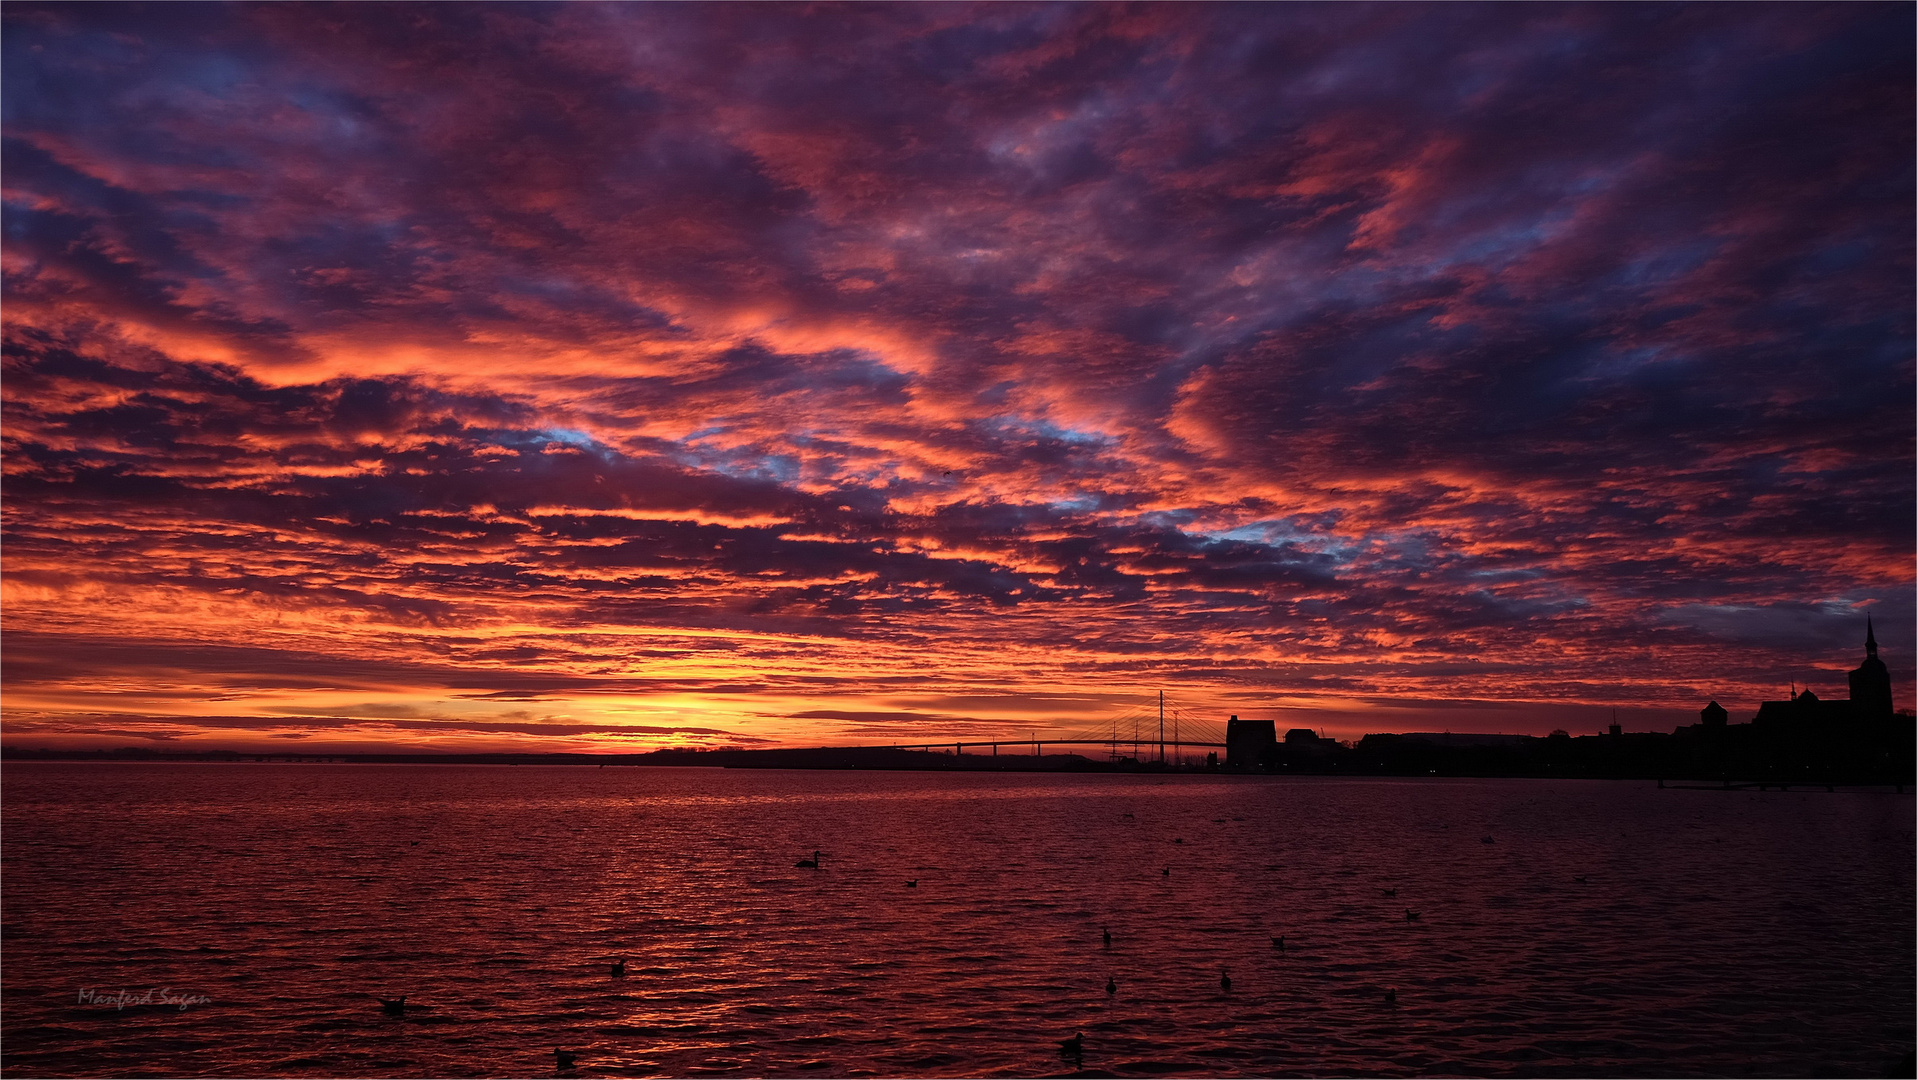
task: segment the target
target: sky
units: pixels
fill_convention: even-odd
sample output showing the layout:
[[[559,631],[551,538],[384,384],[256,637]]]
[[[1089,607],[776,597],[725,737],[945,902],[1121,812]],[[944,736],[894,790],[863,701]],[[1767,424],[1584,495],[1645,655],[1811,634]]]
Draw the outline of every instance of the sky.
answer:
[[[1917,546],[1913,144],[1917,10],[1908,4],[1440,5],[7,4],[4,11],[3,733],[11,746],[578,751],[1065,737],[1164,694],[1191,718],[1254,717],[1350,739],[1371,731],[1513,731],[1670,730],[1715,698],[1740,722],[1793,685],[1841,699],[1872,620],[1900,709],[1912,706]]]

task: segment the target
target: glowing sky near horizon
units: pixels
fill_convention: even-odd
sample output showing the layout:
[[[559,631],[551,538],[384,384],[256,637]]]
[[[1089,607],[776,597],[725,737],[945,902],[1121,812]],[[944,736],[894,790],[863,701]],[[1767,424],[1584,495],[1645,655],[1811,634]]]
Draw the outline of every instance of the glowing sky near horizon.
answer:
[[[5,734],[13,745],[564,750],[982,738],[1083,729],[1163,689],[1188,708],[1352,735],[1381,730],[1591,731],[1617,707],[1630,728],[1669,729],[1715,697],[1740,721],[1792,681],[1839,698],[1872,614],[1901,708],[1912,704],[1913,644],[1913,8],[1908,4],[1479,5],[147,5],[8,3],[5,12]]]

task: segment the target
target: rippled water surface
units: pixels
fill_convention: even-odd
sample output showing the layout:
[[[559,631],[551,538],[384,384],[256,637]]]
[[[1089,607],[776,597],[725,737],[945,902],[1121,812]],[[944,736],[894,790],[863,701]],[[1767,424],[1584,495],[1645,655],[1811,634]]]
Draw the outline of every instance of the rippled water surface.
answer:
[[[579,1051],[578,1075],[696,1076],[1279,1075],[1878,1076],[1913,1044],[1913,799],[1886,794],[1677,791],[1628,782],[826,772],[554,767],[8,764],[4,778],[4,1062],[8,1076],[551,1076],[555,1046]],[[112,995],[162,990],[175,1003],[119,1006]],[[1082,1032],[1082,1062],[1061,1056],[1057,1041]],[[390,1018],[372,997],[404,995],[408,1012]],[[792,864],[822,849],[818,871]]]

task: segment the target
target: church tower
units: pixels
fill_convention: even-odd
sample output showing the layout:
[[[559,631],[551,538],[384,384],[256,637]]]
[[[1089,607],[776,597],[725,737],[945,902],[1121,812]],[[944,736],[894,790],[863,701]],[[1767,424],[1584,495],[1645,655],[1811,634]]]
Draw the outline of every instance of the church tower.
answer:
[[[1887,668],[1877,655],[1878,650],[1870,617],[1867,615],[1866,657],[1860,667],[1849,673],[1850,697],[1854,715],[1860,719],[1888,719],[1892,713],[1891,687]]]

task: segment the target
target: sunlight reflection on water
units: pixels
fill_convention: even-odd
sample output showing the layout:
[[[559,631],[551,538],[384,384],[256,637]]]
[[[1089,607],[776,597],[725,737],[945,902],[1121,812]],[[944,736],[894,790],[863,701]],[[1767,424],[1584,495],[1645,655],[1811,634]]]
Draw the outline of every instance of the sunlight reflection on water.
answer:
[[[111,765],[32,763],[5,767],[5,1068],[14,1075],[516,1076],[552,1074],[555,1046],[579,1052],[577,1075],[1026,1076],[1073,1071],[1057,1041],[1082,1031],[1084,1069],[1118,1075],[1880,1075],[1913,1041],[1912,798],[1891,795],[1672,791],[1625,782],[747,771],[519,766]],[[212,998],[185,1008],[80,1002],[79,994],[157,989]],[[406,1013],[388,1017],[373,998],[405,994]],[[819,849],[820,870],[793,866]]]

